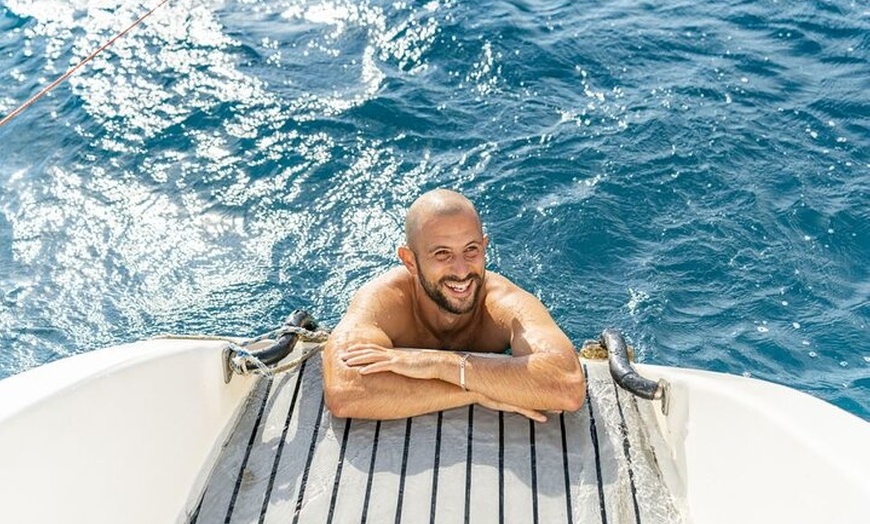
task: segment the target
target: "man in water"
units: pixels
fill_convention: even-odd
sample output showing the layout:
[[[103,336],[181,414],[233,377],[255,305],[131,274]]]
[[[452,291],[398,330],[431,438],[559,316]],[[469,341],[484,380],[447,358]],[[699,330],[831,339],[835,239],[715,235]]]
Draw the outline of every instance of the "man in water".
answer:
[[[359,288],[341,322],[335,327],[325,347],[323,365],[325,401],[335,416],[371,419],[396,419],[473,404],[497,410],[516,412],[543,423],[547,411],[578,410],[585,400],[585,379],[572,344],[538,299],[502,276],[485,270],[485,252],[488,242],[476,209],[467,198],[453,191],[439,189],[424,194],[410,206],[405,223],[406,245],[397,248],[401,264]],[[483,358],[488,354],[501,354],[510,347],[511,357]]]

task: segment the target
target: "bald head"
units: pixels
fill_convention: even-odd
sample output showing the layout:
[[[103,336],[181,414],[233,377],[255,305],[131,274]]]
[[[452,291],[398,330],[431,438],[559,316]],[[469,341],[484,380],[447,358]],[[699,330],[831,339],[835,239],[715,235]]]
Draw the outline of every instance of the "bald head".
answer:
[[[420,234],[424,229],[428,221],[448,216],[467,214],[474,217],[477,222],[482,234],[482,226],[477,212],[471,201],[464,196],[457,192],[445,189],[435,189],[420,196],[409,208],[405,221],[405,227],[406,245],[414,249]]]

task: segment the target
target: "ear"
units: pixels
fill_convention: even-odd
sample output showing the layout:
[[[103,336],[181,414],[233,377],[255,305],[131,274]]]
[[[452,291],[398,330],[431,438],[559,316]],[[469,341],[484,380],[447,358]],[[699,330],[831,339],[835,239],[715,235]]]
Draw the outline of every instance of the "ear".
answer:
[[[405,246],[399,246],[397,252],[398,256],[401,261],[408,271],[413,275],[417,275],[417,268],[416,257],[413,251],[409,247]]]

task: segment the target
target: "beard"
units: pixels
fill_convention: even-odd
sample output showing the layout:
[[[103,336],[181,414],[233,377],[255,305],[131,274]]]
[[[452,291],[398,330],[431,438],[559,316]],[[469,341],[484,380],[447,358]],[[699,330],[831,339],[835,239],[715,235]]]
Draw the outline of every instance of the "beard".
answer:
[[[453,314],[459,315],[468,313],[473,310],[477,304],[483,281],[483,277],[475,273],[470,273],[463,278],[452,276],[446,276],[442,278],[437,282],[433,282],[426,279],[418,267],[417,271],[419,279],[424,290],[431,300],[432,300],[443,310]],[[470,279],[469,285],[474,285],[474,291],[472,295],[465,303],[461,302],[457,303],[453,302],[442,290],[442,286],[447,282],[462,282]]]

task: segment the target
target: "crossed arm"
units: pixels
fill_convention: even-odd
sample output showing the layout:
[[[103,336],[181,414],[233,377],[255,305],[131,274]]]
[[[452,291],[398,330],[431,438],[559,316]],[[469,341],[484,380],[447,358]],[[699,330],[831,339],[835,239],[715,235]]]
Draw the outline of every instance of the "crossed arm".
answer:
[[[390,337],[366,314],[353,306],[334,331],[324,350],[324,385],[327,405],[336,416],[375,419],[401,418],[478,403],[491,409],[517,412],[539,422],[547,420],[543,412],[553,410],[575,411],[585,399],[585,380],[572,345],[541,305],[539,311],[533,303],[526,318],[515,318],[510,322],[512,357],[488,358],[472,353],[465,363],[465,391],[460,386],[460,365],[462,356],[456,352],[393,347]]]

